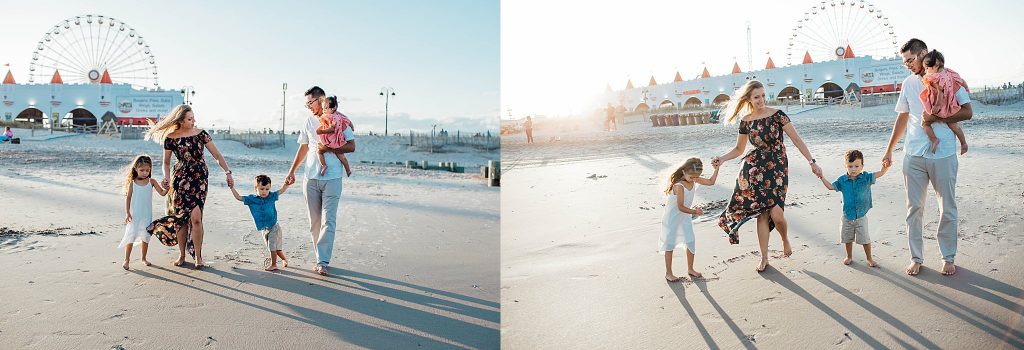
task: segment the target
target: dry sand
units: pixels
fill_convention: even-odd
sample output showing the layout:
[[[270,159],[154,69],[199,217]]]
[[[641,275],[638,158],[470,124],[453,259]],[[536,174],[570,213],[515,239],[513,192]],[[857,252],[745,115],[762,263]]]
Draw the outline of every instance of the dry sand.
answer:
[[[279,222],[284,230],[284,250],[292,265],[275,274],[261,271],[266,248],[255,232],[249,211],[232,197],[211,158],[210,190],[204,214],[206,229],[204,256],[209,267],[200,271],[170,265],[178,250],[152,241],[149,257],[154,266],[142,266],[138,247],[132,252],[131,271],[122,270],[123,249],[116,248],[123,234],[124,200],[117,186],[116,172],[138,151],[159,157],[160,145],[138,141],[115,141],[93,136],[74,137],[0,146],[0,266],[4,267],[0,296],[0,348],[122,348],[126,349],[215,348],[497,348],[499,343],[498,250],[499,191],[475,175],[364,165],[358,160],[374,160],[375,154],[432,159],[427,154],[373,151],[393,147],[366,139],[352,158],[356,174],[344,181],[331,275],[325,278],[314,273],[307,214],[300,186],[292,187],[278,203]],[[240,193],[250,193],[254,174],[268,173],[279,187],[295,149],[256,151],[229,141],[217,141],[235,173]],[[464,155],[463,163],[498,157],[495,151]],[[163,197],[154,196],[155,215],[164,211]],[[459,154],[433,157],[438,162]]]
[[[1024,257],[1024,219],[1023,144],[1024,104],[1010,106],[977,106],[975,120],[963,124],[972,151],[960,159],[958,194],[960,234],[957,275],[946,277],[936,271],[941,265],[935,236],[938,216],[933,193],[929,195],[925,217],[925,266],[918,277],[907,277],[903,271],[910,257],[907,243],[901,149],[897,151],[893,168],[875,185],[871,239],[878,268],[867,267],[862,248],[855,246],[853,265],[841,265],[845,253],[838,237],[842,195],[824,189],[789,140],[786,144],[791,161],[787,214],[794,256],[782,259],[779,236],[772,232],[770,268],[760,275],[753,270],[759,261],[753,223],[743,226],[739,245],[730,245],[715,222],[732,190],[741,164],[737,159],[724,164],[716,186],[700,188],[695,203],[701,203],[709,213],[695,221],[697,253],[695,266],[706,278],[671,284],[664,282],[663,256],[656,252],[665,202],[661,194],[668,170],[692,155],[708,161],[735,145],[735,126],[712,125],[654,128],[642,123],[627,124],[614,133],[603,132],[593,125],[576,132],[560,134],[561,141],[524,145],[522,137],[507,136],[503,139],[502,248],[501,264],[502,344],[509,349],[615,348],[852,348],[966,348],[989,349],[1024,347]],[[845,172],[841,157],[848,148],[859,148],[866,154],[866,170],[877,171],[894,116],[891,105],[868,108],[833,107],[791,115],[795,125],[830,180]],[[685,273],[686,257],[680,251],[673,266],[677,275]],[[547,141],[552,135],[538,132],[534,138]]]

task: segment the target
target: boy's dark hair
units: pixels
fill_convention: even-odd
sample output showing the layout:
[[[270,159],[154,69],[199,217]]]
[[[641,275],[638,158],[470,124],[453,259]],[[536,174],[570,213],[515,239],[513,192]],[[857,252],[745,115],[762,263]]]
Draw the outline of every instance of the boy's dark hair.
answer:
[[[266,175],[261,175],[263,174],[255,176],[255,182],[259,185],[270,185],[271,183],[271,179]]]
[[[324,98],[328,103],[328,107],[336,110],[338,106],[337,100],[337,96],[325,96]]]
[[[927,45],[922,40],[915,38],[910,39],[901,47],[900,52],[901,54],[910,51],[917,53],[923,50],[927,50]]]
[[[853,149],[846,152],[844,156],[846,160],[846,162],[853,162],[858,159],[860,159],[863,163],[864,159],[862,152],[858,150]]]
[[[936,50],[932,50],[926,54],[923,59],[922,63],[924,67],[936,67],[940,68],[944,67],[944,57],[941,53]]]
[[[315,99],[317,99],[326,95],[325,91],[321,88],[318,86],[313,86],[304,93],[304,96],[310,96]]]

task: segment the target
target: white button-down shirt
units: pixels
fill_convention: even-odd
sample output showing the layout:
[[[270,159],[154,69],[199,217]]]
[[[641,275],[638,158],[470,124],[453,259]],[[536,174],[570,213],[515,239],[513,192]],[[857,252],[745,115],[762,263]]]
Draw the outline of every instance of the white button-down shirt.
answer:
[[[895,110],[898,113],[909,113],[908,125],[906,130],[904,151],[906,156],[919,156],[931,159],[939,159],[957,155],[959,148],[957,144],[958,140],[946,123],[936,122],[931,124],[933,130],[939,141],[935,154],[931,153],[931,143],[922,125],[922,114],[924,107],[919,96],[924,89],[923,78],[913,73],[903,81],[901,90]],[[965,88],[961,87],[954,95],[961,106],[971,102],[969,95]]]

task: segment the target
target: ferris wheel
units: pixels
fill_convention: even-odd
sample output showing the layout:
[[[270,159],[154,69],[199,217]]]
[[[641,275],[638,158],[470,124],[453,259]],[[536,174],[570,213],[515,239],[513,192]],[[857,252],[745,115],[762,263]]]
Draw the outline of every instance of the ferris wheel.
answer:
[[[851,55],[846,50],[854,51],[857,56],[891,57],[897,55],[897,41],[893,27],[881,10],[863,0],[827,0],[819,3],[806,10],[791,32],[787,53],[788,63],[792,64],[795,54],[797,60],[801,60],[807,52],[815,62],[826,61]]]
[[[121,83],[130,84],[136,88],[152,87],[159,88],[157,68],[153,54],[141,35],[129,25],[117,19],[100,15],[83,15],[69,18],[58,23],[43,35],[33,52],[29,67],[29,82],[48,81],[58,70],[62,79],[70,83],[98,83],[107,79],[103,75],[108,75],[111,83]]]

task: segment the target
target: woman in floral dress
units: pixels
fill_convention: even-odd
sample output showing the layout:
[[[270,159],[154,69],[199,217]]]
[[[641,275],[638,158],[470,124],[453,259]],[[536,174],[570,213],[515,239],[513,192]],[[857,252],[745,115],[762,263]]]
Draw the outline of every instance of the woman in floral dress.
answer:
[[[717,165],[737,157],[744,152],[747,142],[755,147],[743,157],[743,167],[738,176],[733,194],[726,209],[719,218],[719,225],[728,235],[730,243],[739,244],[738,230],[746,221],[756,218],[761,261],[756,270],[761,273],[768,265],[768,243],[770,230],[777,229],[783,241],[784,256],[790,256],[792,252],[787,233],[787,225],[784,215],[785,200],[788,187],[788,160],[784,143],[783,132],[788,135],[804,157],[808,160],[813,173],[820,177],[821,171],[786,114],[779,110],[766,107],[765,92],[763,85],[754,79],[741,87],[723,110],[727,123],[732,123],[739,119],[739,133],[736,146],[728,153],[712,159],[712,164]]]
[[[186,250],[194,257],[196,270],[205,266],[202,256],[202,246],[204,231],[202,220],[202,213],[208,189],[208,171],[204,158],[204,147],[209,150],[224,171],[228,185],[233,186],[233,178],[226,162],[216,147],[211,137],[206,131],[195,127],[194,115],[189,105],[178,105],[166,118],[162,120],[147,133],[146,138],[164,145],[163,168],[164,178],[162,183],[165,187],[170,184],[171,191],[168,197],[167,216],[158,219],[148,226],[147,231],[157,236],[163,244],[170,246],[177,244],[179,248],[179,257],[173,264],[180,267],[184,263]],[[176,160],[172,181],[168,177],[172,152]]]

